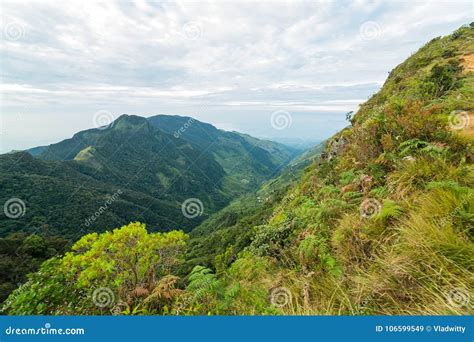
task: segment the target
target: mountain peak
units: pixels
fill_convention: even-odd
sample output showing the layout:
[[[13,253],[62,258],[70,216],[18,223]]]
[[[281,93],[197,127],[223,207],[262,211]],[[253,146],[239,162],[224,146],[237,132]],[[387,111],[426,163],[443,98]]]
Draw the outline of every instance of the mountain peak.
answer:
[[[146,118],[139,116],[136,115],[122,114],[113,122],[112,127],[116,127],[120,125],[134,125],[132,126],[138,125],[142,125],[146,124],[147,120]]]
[[[111,125],[112,130],[119,131],[129,131],[134,130],[132,131],[139,130],[152,131],[153,127],[150,124],[146,118],[140,116],[125,114],[123,114],[115,120]]]

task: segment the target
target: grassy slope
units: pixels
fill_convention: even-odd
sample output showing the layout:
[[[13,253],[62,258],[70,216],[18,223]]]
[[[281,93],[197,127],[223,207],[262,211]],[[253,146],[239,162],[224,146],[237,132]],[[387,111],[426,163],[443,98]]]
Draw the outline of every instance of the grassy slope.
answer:
[[[473,311],[466,298],[473,298],[473,269],[474,185],[472,137],[467,126],[460,130],[453,130],[448,123],[456,124],[474,110],[474,77],[471,66],[465,63],[474,51],[474,27],[464,27],[449,36],[433,40],[392,71],[383,88],[362,106],[352,121],[353,125],[332,138],[323,157],[308,170],[299,184],[290,190],[268,218],[268,223],[257,227],[250,245],[227,270],[218,270],[228,290],[239,289],[226,311],[237,314],[270,312],[267,303],[268,290],[284,287],[289,300],[278,312],[289,314],[467,314]]]

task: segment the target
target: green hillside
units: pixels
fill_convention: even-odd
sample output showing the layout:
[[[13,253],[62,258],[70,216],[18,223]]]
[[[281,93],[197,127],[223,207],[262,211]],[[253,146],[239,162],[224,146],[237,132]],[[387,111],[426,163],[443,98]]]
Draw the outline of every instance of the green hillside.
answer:
[[[233,201],[227,206],[211,216],[194,229],[190,234],[189,246],[186,261],[185,272],[190,271],[193,266],[202,265],[212,267],[216,256],[227,252],[235,256],[248,245],[254,232],[248,228],[260,222],[265,222],[275,208],[283,198],[288,190],[297,183],[304,171],[321,153],[324,148],[324,144],[320,144],[306,151],[290,163],[277,175],[263,184],[257,191],[245,195]]]
[[[106,233],[85,235],[62,257],[50,259],[6,300],[3,311],[8,314],[150,314],[206,315],[211,314],[241,315],[245,314],[382,315],[471,315],[474,284],[473,262],[474,194],[473,140],[474,84],[474,25],[470,24],[445,37],[435,38],[393,70],[380,91],[363,104],[351,120],[351,126],[338,133],[327,142],[323,153],[306,168],[299,181],[286,181],[272,180],[256,193],[254,201],[267,204],[254,206],[249,196],[236,201],[204,223],[188,236],[182,232],[149,233],[144,224],[134,223]]]
[[[18,217],[9,217],[5,209],[0,216],[0,235],[5,241],[26,239],[27,235],[15,234],[19,232],[38,235],[45,239],[64,239],[72,243],[89,232],[103,232],[136,220],[147,222],[150,231],[168,231],[174,229],[191,230],[212,214],[225,206],[234,199],[252,190],[287,164],[298,151],[279,144],[219,130],[212,126],[190,118],[174,116],[158,116],[147,119],[136,116],[122,115],[110,127],[79,132],[71,138],[49,146],[31,149],[27,152],[17,152],[0,155],[0,202],[5,203],[12,200],[12,211],[16,201],[23,204],[24,209]],[[5,249],[0,246],[0,253],[5,260],[4,276],[0,276],[0,285],[10,289],[16,287],[37,262],[26,264],[15,254],[15,250]],[[17,280],[12,282],[9,275],[9,265],[16,265]],[[190,205],[186,210],[199,210],[188,215],[183,215],[183,205],[189,199]],[[183,130],[185,134],[175,135],[178,130]],[[0,300],[7,295],[6,290]]]
[[[201,122],[192,118],[179,116],[158,115],[148,118],[149,122],[156,127],[181,139],[191,141],[201,149],[212,155],[225,172],[222,183],[226,194],[230,197],[257,189],[262,183],[280,172],[300,151],[278,143],[254,138],[249,135],[235,132],[228,132],[220,130],[209,124]]]
[[[32,149],[35,159],[25,152],[0,155],[0,175],[1,199],[4,203],[10,198],[18,198],[25,202],[27,209],[23,216],[13,221],[4,215],[0,216],[0,234],[47,227],[68,237],[77,236],[77,231],[104,231],[134,220],[145,220],[153,231],[165,231],[179,227],[188,231],[236,197],[254,189],[291,160],[297,151],[279,144],[218,130],[212,126],[193,119],[193,124],[186,128],[183,136],[175,137],[169,124],[159,121],[157,116],[147,119],[141,117],[122,115],[108,128],[83,131],[76,134],[70,139],[45,147]],[[181,205],[188,197],[201,200],[204,209],[200,216],[189,219],[182,215]],[[85,221],[120,189],[121,193],[105,212],[88,225]],[[167,117],[167,122],[173,122],[177,131],[190,118],[180,117]]]
[[[218,256],[210,270],[194,269],[188,289],[192,294],[195,280],[216,277],[219,290],[207,289],[207,297],[191,307],[190,311],[235,314],[468,314],[473,312],[469,299],[473,297],[473,263],[474,193],[472,115],[474,107],[474,80],[472,58],[474,51],[474,30],[473,26],[461,28],[450,36],[434,39],[392,71],[383,88],[361,107],[352,120],[352,125],[329,140],[325,153],[306,172],[299,184],[289,190],[264,223],[253,222],[247,248],[236,257],[232,252],[235,247],[231,243],[227,252]]]

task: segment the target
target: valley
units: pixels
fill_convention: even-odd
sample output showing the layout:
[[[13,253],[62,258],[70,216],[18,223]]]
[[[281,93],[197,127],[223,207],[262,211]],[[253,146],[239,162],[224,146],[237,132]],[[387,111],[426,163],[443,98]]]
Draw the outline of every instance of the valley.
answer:
[[[462,26],[447,36],[434,38],[392,70],[381,89],[362,104],[356,114],[348,116],[348,126],[319,146],[303,151],[240,133],[218,130],[213,126],[188,117],[158,115],[150,118],[122,115],[110,126],[79,132],[70,139],[49,146],[0,156],[0,182],[2,202],[14,196],[25,200],[26,212],[19,218],[0,217],[3,254],[1,273],[5,294],[3,313],[22,315],[467,315],[472,314],[474,237],[474,158],[470,119],[474,110],[474,72],[464,64],[474,52],[474,24]],[[88,227],[83,223],[109,199],[111,203]],[[11,277],[9,269],[13,264],[23,276]],[[19,266],[18,260],[29,258],[36,263]],[[183,211],[183,203],[193,198],[189,211]]]

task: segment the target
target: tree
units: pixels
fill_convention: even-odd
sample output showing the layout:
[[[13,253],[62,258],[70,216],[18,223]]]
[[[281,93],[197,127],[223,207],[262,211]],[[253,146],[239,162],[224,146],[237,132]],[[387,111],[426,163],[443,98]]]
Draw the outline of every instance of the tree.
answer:
[[[17,290],[7,299],[4,309],[9,314],[109,314],[113,306],[125,307],[127,312],[139,312],[145,299],[163,287],[162,279],[170,275],[180,263],[186,245],[187,235],[180,231],[173,231],[166,233],[148,233],[144,224],[136,222],[102,234],[93,233],[85,236],[73,245],[71,249],[62,259],[54,258],[44,263],[38,272],[30,276],[29,281]]]

